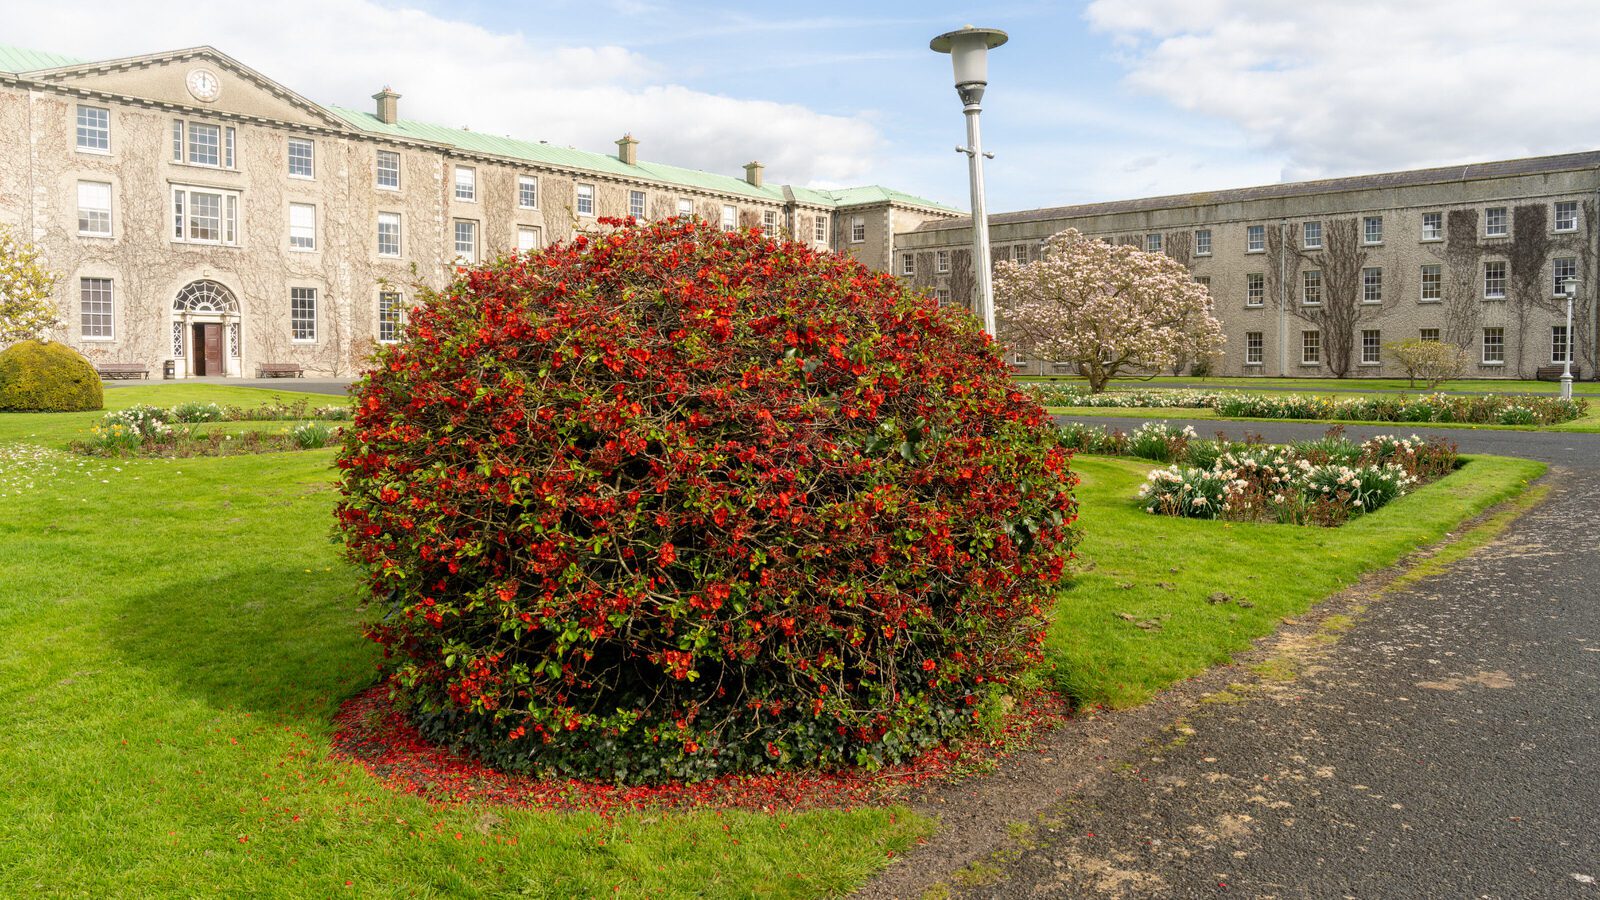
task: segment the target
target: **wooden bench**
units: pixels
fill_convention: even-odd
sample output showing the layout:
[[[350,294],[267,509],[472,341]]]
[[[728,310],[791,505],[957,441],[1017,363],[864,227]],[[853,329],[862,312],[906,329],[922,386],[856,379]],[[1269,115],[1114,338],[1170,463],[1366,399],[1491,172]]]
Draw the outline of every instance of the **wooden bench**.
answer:
[[[257,366],[256,378],[294,377],[299,378],[304,378],[304,371],[302,366],[294,364],[276,363],[262,363]]]
[[[146,364],[130,363],[100,363],[95,365],[96,373],[103,379],[129,379],[138,378],[149,379],[149,368]]]
[[[1559,381],[1564,371],[1564,365],[1548,365],[1538,367],[1536,371],[1536,379],[1542,381]],[[1574,365],[1571,370],[1574,380],[1581,380],[1582,376],[1581,366]]]

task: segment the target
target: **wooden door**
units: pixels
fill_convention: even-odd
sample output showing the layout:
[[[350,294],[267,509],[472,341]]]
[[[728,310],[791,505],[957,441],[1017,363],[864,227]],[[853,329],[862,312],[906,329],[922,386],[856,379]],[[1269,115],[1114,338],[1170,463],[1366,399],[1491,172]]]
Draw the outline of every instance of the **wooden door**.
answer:
[[[193,326],[194,330],[193,349],[195,374],[201,376],[220,376],[224,374],[223,357],[222,325],[218,323],[198,323]]]

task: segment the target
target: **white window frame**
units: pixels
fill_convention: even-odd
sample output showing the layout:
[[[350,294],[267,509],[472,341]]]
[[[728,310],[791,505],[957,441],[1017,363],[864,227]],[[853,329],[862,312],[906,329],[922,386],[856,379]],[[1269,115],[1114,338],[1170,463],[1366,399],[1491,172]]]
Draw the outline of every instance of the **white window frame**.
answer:
[[[108,182],[82,180],[78,182],[76,188],[78,211],[78,235],[83,237],[108,238],[113,237],[113,221],[112,217],[113,189],[112,184]],[[85,197],[86,189],[93,193],[99,193],[103,188],[103,198]],[[103,199],[103,205],[85,205],[86,198],[92,203],[97,203]],[[103,228],[97,227],[103,221]]]
[[[1480,356],[1480,362],[1484,365],[1505,365],[1505,331],[1503,326],[1488,326],[1481,329],[1480,342],[1481,349]],[[1493,359],[1489,358],[1490,338],[1490,332],[1495,332],[1496,342],[1498,349],[1498,357]]]
[[[1246,273],[1246,294],[1245,307],[1250,308],[1260,308],[1265,306],[1266,290],[1264,273]]]
[[[950,252],[947,248],[935,251],[935,259],[936,273],[941,274],[946,274],[950,272]]]
[[[476,185],[476,167],[456,164],[454,168],[453,177],[453,200],[460,202],[477,202]]]
[[[1209,229],[1202,229],[1194,231],[1195,249],[1195,256],[1211,256],[1213,252],[1212,247],[1212,231]]]
[[[542,230],[539,226],[523,225],[517,225],[517,244],[518,252],[532,252],[542,249]],[[531,241],[524,241],[525,236],[531,236]]]
[[[679,198],[677,202],[677,217],[692,218],[696,216],[694,208],[694,201],[689,198]]]
[[[406,322],[406,312],[402,295],[399,291],[379,290],[377,298],[377,312],[375,338],[378,343],[389,344],[397,343],[401,338],[403,328]],[[383,337],[386,323],[393,329],[390,337]]]
[[[1426,212],[1422,214],[1421,241],[1426,242],[1435,242],[1444,240],[1444,221],[1442,212]]]
[[[1552,297],[1562,300],[1565,296],[1563,289],[1565,282],[1570,279],[1575,280],[1578,276],[1577,266],[1578,262],[1577,257],[1557,257],[1552,260]],[[1562,271],[1564,267],[1570,269],[1564,276]]]
[[[639,190],[629,190],[629,215],[641,223],[647,219],[647,196],[645,191]]]
[[[829,242],[829,217],[824,214],[818,214],[814,220],[814,229],[813,233],[815,242],[826,246]]]
[[[315,180],[315,143],[312,139],[291,137],[287,139],[286,148],[288,168],[288,177],[303,180]],[[297,148],[303,148],[305,152],[298,156],[296,152]],[[304,171],[297,171],[297,164],[303,164]]]
[[[308,344],[316,343],[318,336],[318,291],[316,287],[290,286],[290,321],[291,343]],[[309,302],[309,320],[301,314],[305,302]]]
[[[1552,219],[1554,231],[1558,233],[1568,233],[1578,231],[1578,201],[1555,201],[1553,205],[1553,212]],[[1567,225],[1563,227],[1563,218],[1564,206],[1570,214]]]
[[[1441,340],[1441,330],[1436,327],[1419,328],[1419,340],[1425,341],[1438,342]]]
[[[1507,295],[1509,266],[1507,262],[1502,260],[1489,260],[1483,262],[1482,271],[1483,300],[1505,300]],[[1491,266],[1499,273],[1493,279],[1493,283],[1498,283],[1498,292],[1493,291],[1491,279]]]
[[[1246,239],[1246,253],[1264,253],[1266,248],[1266,238],[1265,225],[1248,225]]]
[[[474,264],[478,262],[479,251],[478,221],[458,218],[452,220],[452,244],[455,259]],[[464,233],[468,236],[467,248],[464,252],[462,237]],[[463,233],[463,225],[466,229]]]
[[[401,213],[394,212],[380,211],[377,217],[376,249],[379,256],[390,258],[397,258],[403,256],[403,217]],[[392,243],[392,252],[386,250],[385,231],[386,224],[392,225],[393,238]]]
[[[289,203],[289,250],[296,252],[314,252],[317,248],[316,206],[312,204],[304,203]],[[297,223],[297,218],[303,219]]]
[[[575,185],[575,208],[577,216],[594,217],[596,209],[596,201],[595,186],[591,184],[584,184],[580,183]]]
[[[720,227],[723,232],[731,232],[737,230],[737,210],[735,206],[726,204],[722,206]]]
[[[168,233],[171,242],[201,245],[226,246],[239,246],[238,213],[240,205],[240,192],[179,184],[171,185],[169,210],[171,229]],[[219,215],[218,224],[218,240],[191,237],[195,195],[214,196],[218,198]]]
[[[851,222],[850,243],[864,243],[866,234],[866,225],[864,216],[853,216]]]
[[[1321,352],[1320,330],[1302,330],[1302,356],[1301,365],[1310,366],[1314,365],[1321,366]]]
[[[1488,237],[1504,237],[1510,234],[1510,211],[1507,206],[1486,208],[1484,215],[1484,226],[1483,236]],[[1498,225],[1491,225],[1491,218],[1497,212],[1500,218]]]
[[[1309,269],[1302,272],[1302,280],[1301,301],[1303,306],[1320,306],[1322,302],[1322,293],[1323,285],[1321,269]],[[1315,295],[1315,300],[1311,299]]]
[[[1362,291],[1361,304],[1366,305],[1381,305],[1383,301],[1383,270],[1381,266],[1371,266],[1363,268],[1361,272],[1362,284]]]
[[[935,300],[941,304],[947,304],[951,302],[951,291],[947,288],[937,288],[935,291]]]
[[[185,135],[185,154],[184,161],[185,165],[213,168],[225,168],[223,148],[222,126],[204,122],[191,121],[186,122]],[[215,162],[202,158],[197,158],[197,148],[203,151],[214,151]],[[197,135],[215,135],[216,141],[214,145],[207,141],[197,141]],[[207,153],[208,157],[214,154]]]
[[[78,152],[107,155],[111,153],[109,108],[95,106],[88,104],[77,104],[75,112],[75,147]],[[94,121],[85,122],[86,113],[99,113],[88,117]]]
[[[401,189],[401,171],[402,163],[400,151],[381,150],[376,151],[375,166],[375,188],[382,190],[397,191]],[[385,183],[385,174],[392,171],[393,184]],[[392,169],[385,166],[384,162],[386,158],[392,159],[393,163]]]
[[[905,277],[911,277],[915,275],[915,258],[913,253],[902,253],[902,269],[901,274]]]
[[[1319,250],[1323,248],[1323,229],[1321,220],[1307,221],[1302,223],[1302,249],[1311,250]],[[1315,242],[1313,243],[1312,233],[1315,232]]]
[[[780,237],[779,213],[775,210],[764,210],[762,213],[762,227],[765,234],[769,237],[775,238]]]
[[[1363,246],[1376,246],[1383,244],[1383,216],[1368,216],[1363,218],[1362,242]]]
[[[1438,264],[1427,264],[1419,267],[1419,303],[1437,303],[1443,301],[1443,266]],[[1430,283],[1434,290],[1432,294],[1429,293]]]
[[[1571,342],[1567,327],[1564,323],[1551,325],[1550,363],[1565,363],[1570,361],[1571,351]],[[1558,347],[1562,347],[1562,354],[1557,352]]]
[[[1361,333],[1360,364],[1366,366],[1378,366],[1382,364],[1381,351],[1381,329],[1363,329]]]
[[[1146,233],[1144,240],[1144,251],[1152,253],[1158,253],[1162,252],[1163,244],[1163,235],[1160,233]]]
[[[1264,331],[1247,331],[1245,345],[1245,366],[1259,366],[1264,365]]]
[[[81,276],[79,280],[79,328],[80,338],[85,341],[110,342],[116,340],[115,305],[115,293],[114,278],[99,276]],[[103,317],[105,321],[105,334],[98,333],[98,322],[96,332],[92,333],[86,329],[86,320],[90,317]],[[92,300],[84,294],[90,282],[104,283],[105,293],[103,298],[97,296]],[[88,307],[89,303],[104,304],[103,312],[98,307],[92,313]]]
[[[522,209],[535,210],[539,208],[539,180],[537,176],[519,175],[517,180],[518,186],[518,207]]]

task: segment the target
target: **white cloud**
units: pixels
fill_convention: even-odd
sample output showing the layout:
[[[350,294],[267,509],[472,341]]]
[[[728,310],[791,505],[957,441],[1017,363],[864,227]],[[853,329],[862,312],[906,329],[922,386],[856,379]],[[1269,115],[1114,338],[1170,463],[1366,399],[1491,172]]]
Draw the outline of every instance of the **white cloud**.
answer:
[[[1285,178],[1301,178],[1591,149],[1600,144],[1600,108],[1590,101],[1591,86],[1600,78],[1600,20],[1569,0],[1348,0],[1336,3],[1285,3],[1274,0],[1095,0],[1085,12],[1090,25],[1114,38],[1130,86],[1192,112],[1229,121],[1244,131],[1258,150],[1282,159]]]
[[[112,58],[208,43],[319,103],[368,108],[371,94],[387,83],[402,94],[403,117],[610,153],[615,139],[628,131],[641,140],[640,157],[740,176],[744,162],[761,159],[771,179],[801,184],[855,182],[878,164],[884,141],[868,116],[827,115],[802,106],[718,95],[673,84],[670,72],[647,56],[618,46],[564,46],[538,35],[536,16],[507,23],[528,30],[499,32],[417,8],[386,7],[372,0],[282,0],[214,5],[195,17],[192,5],[156,0],[136,0],[110,5],[52,0],[7,0],[5,42],[85,58]]]

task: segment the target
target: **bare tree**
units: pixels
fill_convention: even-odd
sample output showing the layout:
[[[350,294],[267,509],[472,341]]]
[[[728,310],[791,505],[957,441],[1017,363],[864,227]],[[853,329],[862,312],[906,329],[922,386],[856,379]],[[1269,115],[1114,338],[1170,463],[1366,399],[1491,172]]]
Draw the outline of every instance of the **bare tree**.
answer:
[[[1445,317],[1444,340],[1459,347],[1470,347],[1475,343],[1481,315],[1482,300],[1478,288],[1478,279],[1483,251],[1478,235],[1479,227],[1478,212],[1474,209],[1449,210],[1447,219],[1446,238],[1440,258],[1443,264],[1442,297]]]
[[[1512,240],[1506,250],[1508,264],[1507,302],[1516,325],[1516,376],[1523,376],[1526,349],[1529,342],[1528,321],[1531,312],[1538,308],[1550,308],[1550,292],[1544,283],[1544,267],[1553,247],[1549,231],[1548,208],[1542,203],[1515,206],[1513,213]]]
[[[1309,305],[1295,300],[1291,291],[1282,291],[1277,296],[1291,314],[1313,326],[1320,332],[1327,366],[1335,377],[1344,378],[1349,374],[1359,324],[1377,315],[1391,300],[1378,304],[1363,303],[1363,272],[1369,255],[1361,243],[1359,224],[1355,218],[1329,220],[1325,225],[1321,250],[1291,249],[1307,269],[1318,269],[1321,274],[1321,302]],[[1390,298],[1399,294],[1397,284],[1384,294]]]

